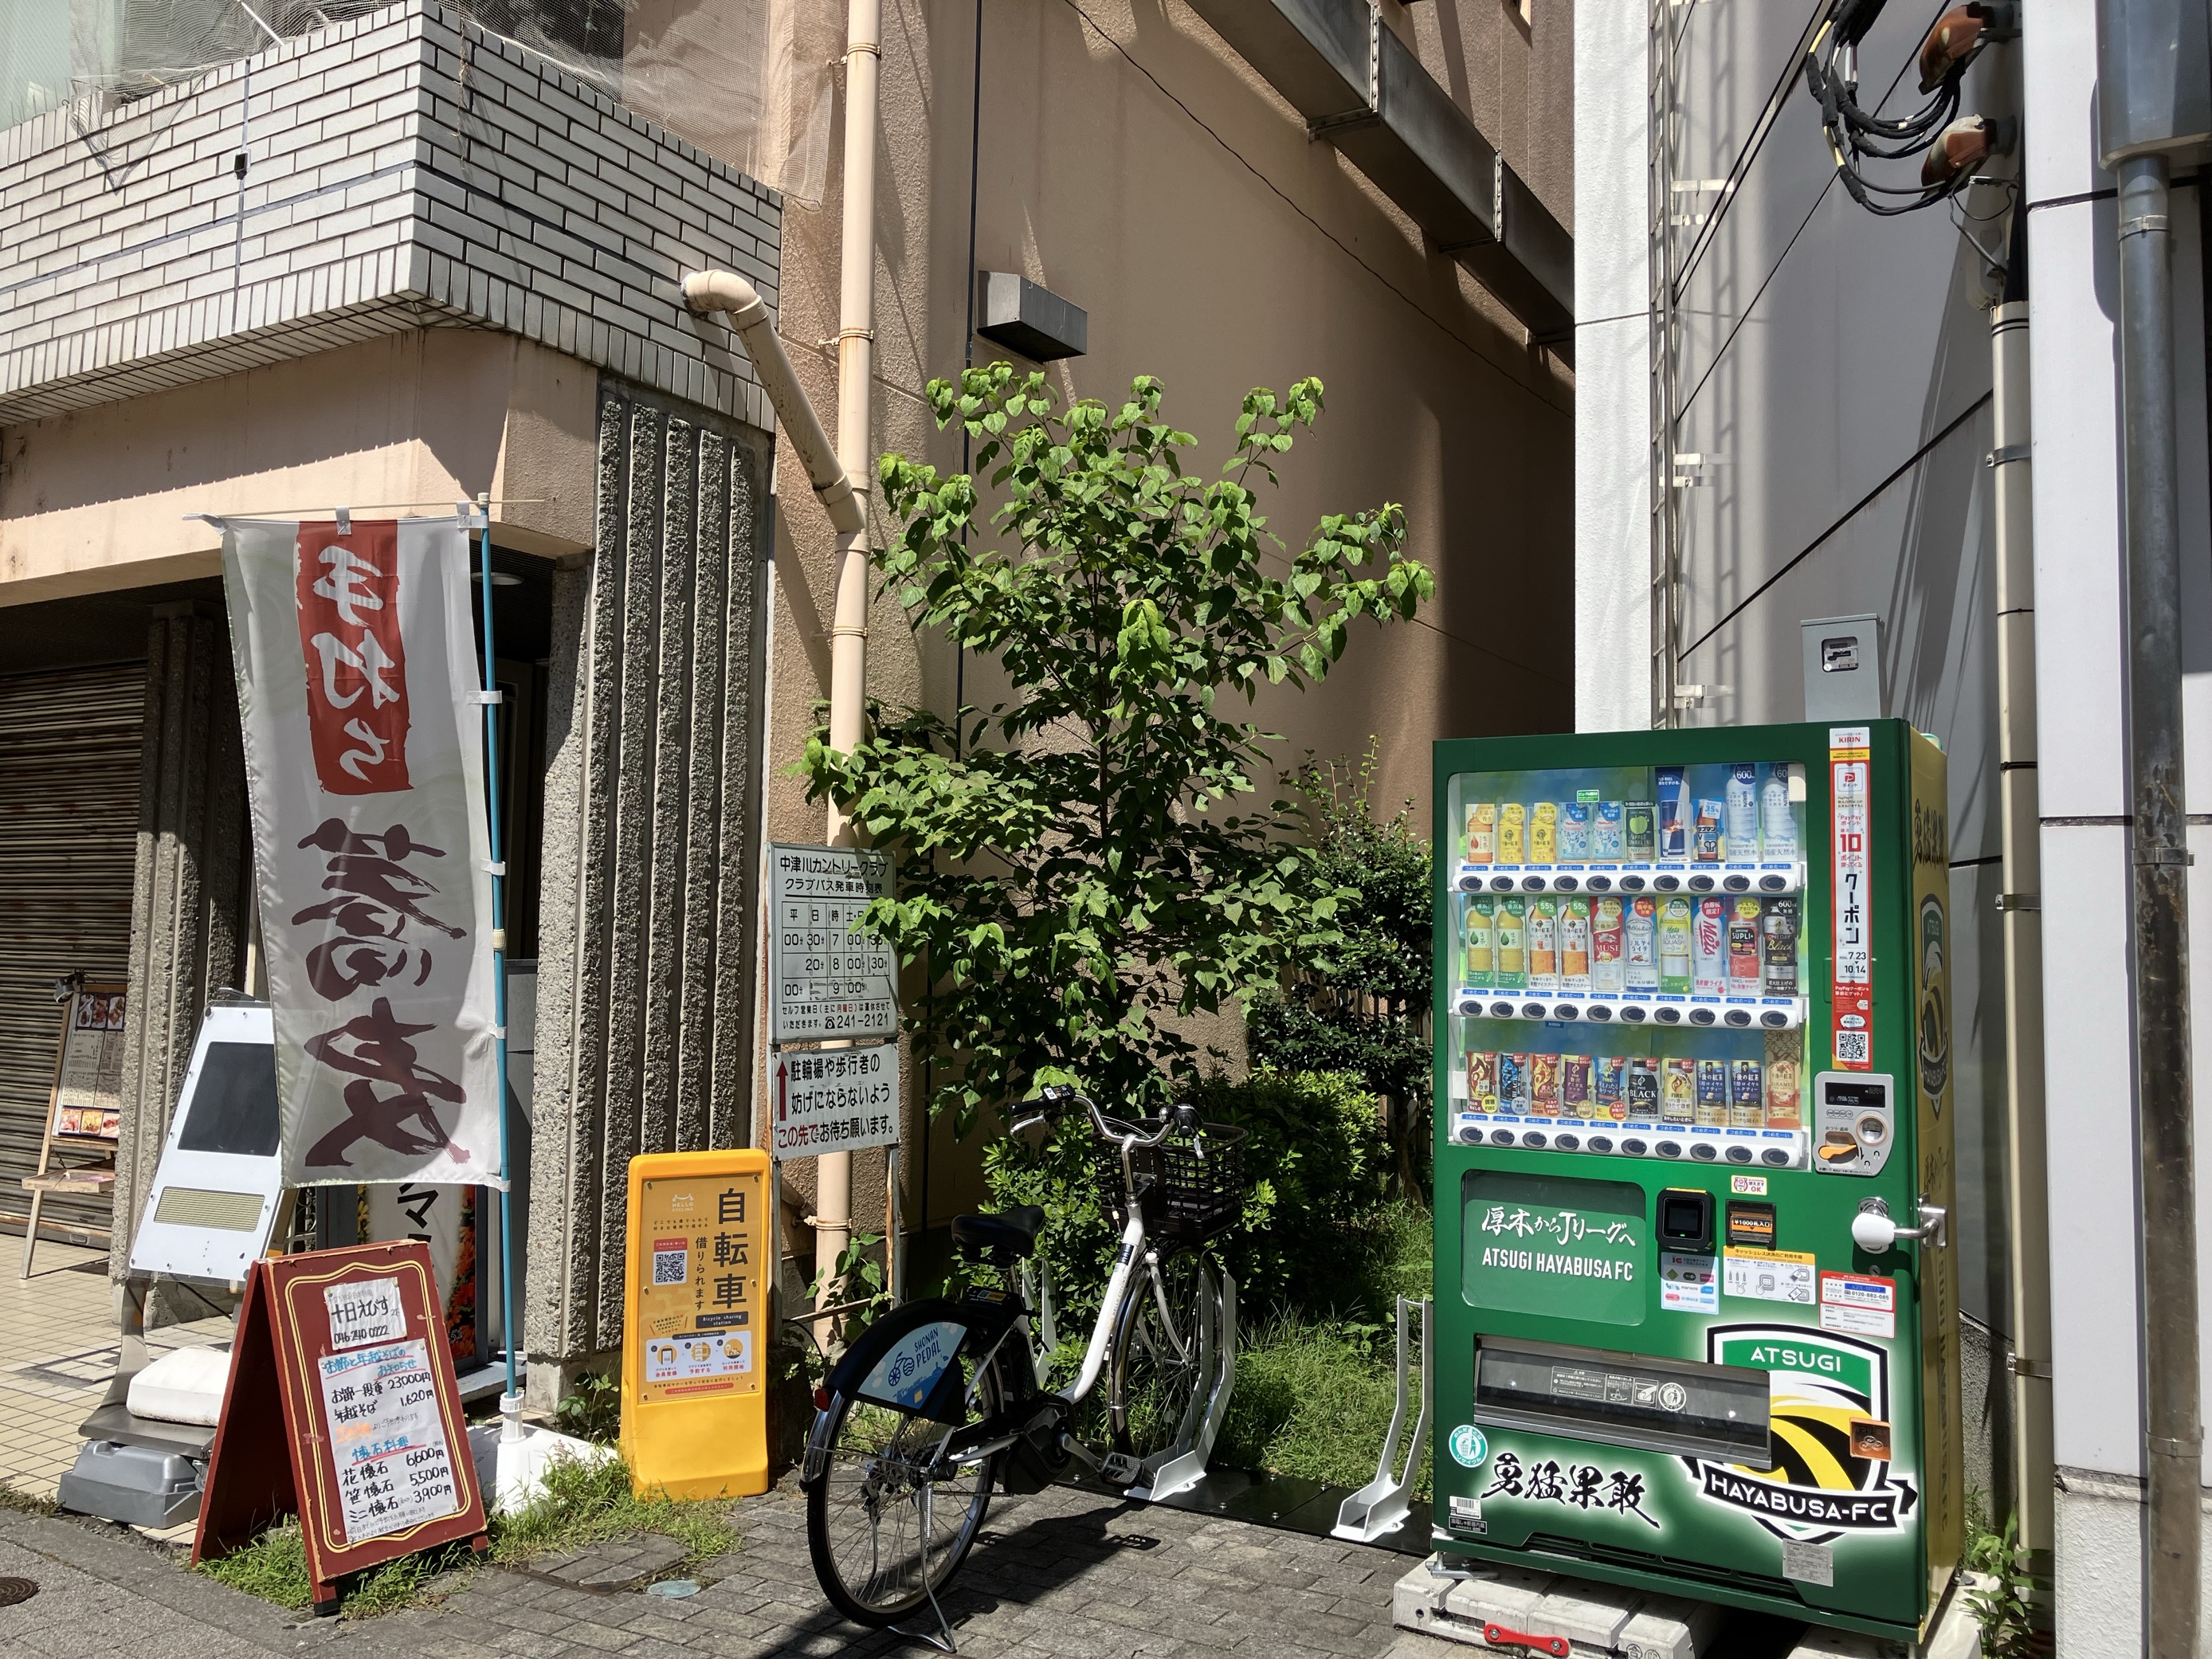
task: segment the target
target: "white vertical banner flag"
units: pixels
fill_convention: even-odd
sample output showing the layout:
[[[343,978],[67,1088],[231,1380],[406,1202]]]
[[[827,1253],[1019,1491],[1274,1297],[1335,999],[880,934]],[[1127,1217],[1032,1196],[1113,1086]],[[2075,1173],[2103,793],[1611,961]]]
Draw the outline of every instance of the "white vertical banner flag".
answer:
[[[284,1181],[294,1185],[401,1182],[501,1185],[488,826],[466,529],[457,518],[331,523],[240,520],[223,522],[223,563],[244,733],[266,969],[274,1015]]]

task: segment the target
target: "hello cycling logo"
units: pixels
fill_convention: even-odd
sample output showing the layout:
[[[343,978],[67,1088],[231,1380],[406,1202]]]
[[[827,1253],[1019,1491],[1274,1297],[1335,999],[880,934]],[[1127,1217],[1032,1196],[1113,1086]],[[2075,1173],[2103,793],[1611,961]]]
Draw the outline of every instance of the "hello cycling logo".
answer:
[[[1685,1458],[1705,1500],[1750,1514],[1775,1535],[1793,1541],[1825,1542],[1847,1534],[1889,1533],[1903,1528],[1919,1496],[1910,1474],[1890,1461],[1890,1401],[1887,1353],[1876,1346],[1837,1334],[1793,1327],[1732,1325],[1709,1328],[1706,1356],[1711,1362],[1769,1371],[1772,1468],[1764,1470],[1701,1457]]]

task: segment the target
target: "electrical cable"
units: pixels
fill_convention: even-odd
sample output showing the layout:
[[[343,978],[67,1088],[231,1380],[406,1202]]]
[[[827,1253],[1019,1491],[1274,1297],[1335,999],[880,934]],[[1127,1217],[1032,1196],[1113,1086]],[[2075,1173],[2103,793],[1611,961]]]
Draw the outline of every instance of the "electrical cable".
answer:
[[[1860,169],[1865,161],[1905,161],[1928,149],[1957,117],[1964,72],[1975,53],[1969,52],[1951,63],[1923,105],[1901,118],[1884,118],[1859,103],[1856,47],[1882,9],[1886,0],[1840,0],[1804,55],[1803,73],[1808,89],[1821,108],[1823,129],[1845,190],[1862,208],[1878,216],[1899,216],[1951,200],[1966,188],[1975,175],[1971,167],[1936,183],[1900,186],[1875,182]]]

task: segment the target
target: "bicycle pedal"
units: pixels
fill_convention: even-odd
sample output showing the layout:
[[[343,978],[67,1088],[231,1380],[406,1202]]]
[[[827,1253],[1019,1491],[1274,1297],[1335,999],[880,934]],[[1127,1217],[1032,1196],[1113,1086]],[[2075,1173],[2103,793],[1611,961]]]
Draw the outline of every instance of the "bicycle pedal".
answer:
[[[1116,1452],[1106,1455],[1101,1465],[1101,1476],[1108,1484],[1126,1487],[1136,1482],[1144,1472],[1140,1459],[1130,1454]]]

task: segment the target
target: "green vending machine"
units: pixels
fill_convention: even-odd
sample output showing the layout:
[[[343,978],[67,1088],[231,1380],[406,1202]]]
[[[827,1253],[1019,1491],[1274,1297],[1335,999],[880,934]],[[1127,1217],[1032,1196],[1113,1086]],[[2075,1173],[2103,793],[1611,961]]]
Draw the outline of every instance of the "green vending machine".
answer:
[[[1435,1544],[1441,1552],[1744,1607],[1911,1641],[1938,1609],[1960,1553],[1962,1503],[1955,1258],[1944,1231],[1954,1190],[1945,767],[1941,749],[1902,721],[1808,726],[1448,741],[1437,744]]]

